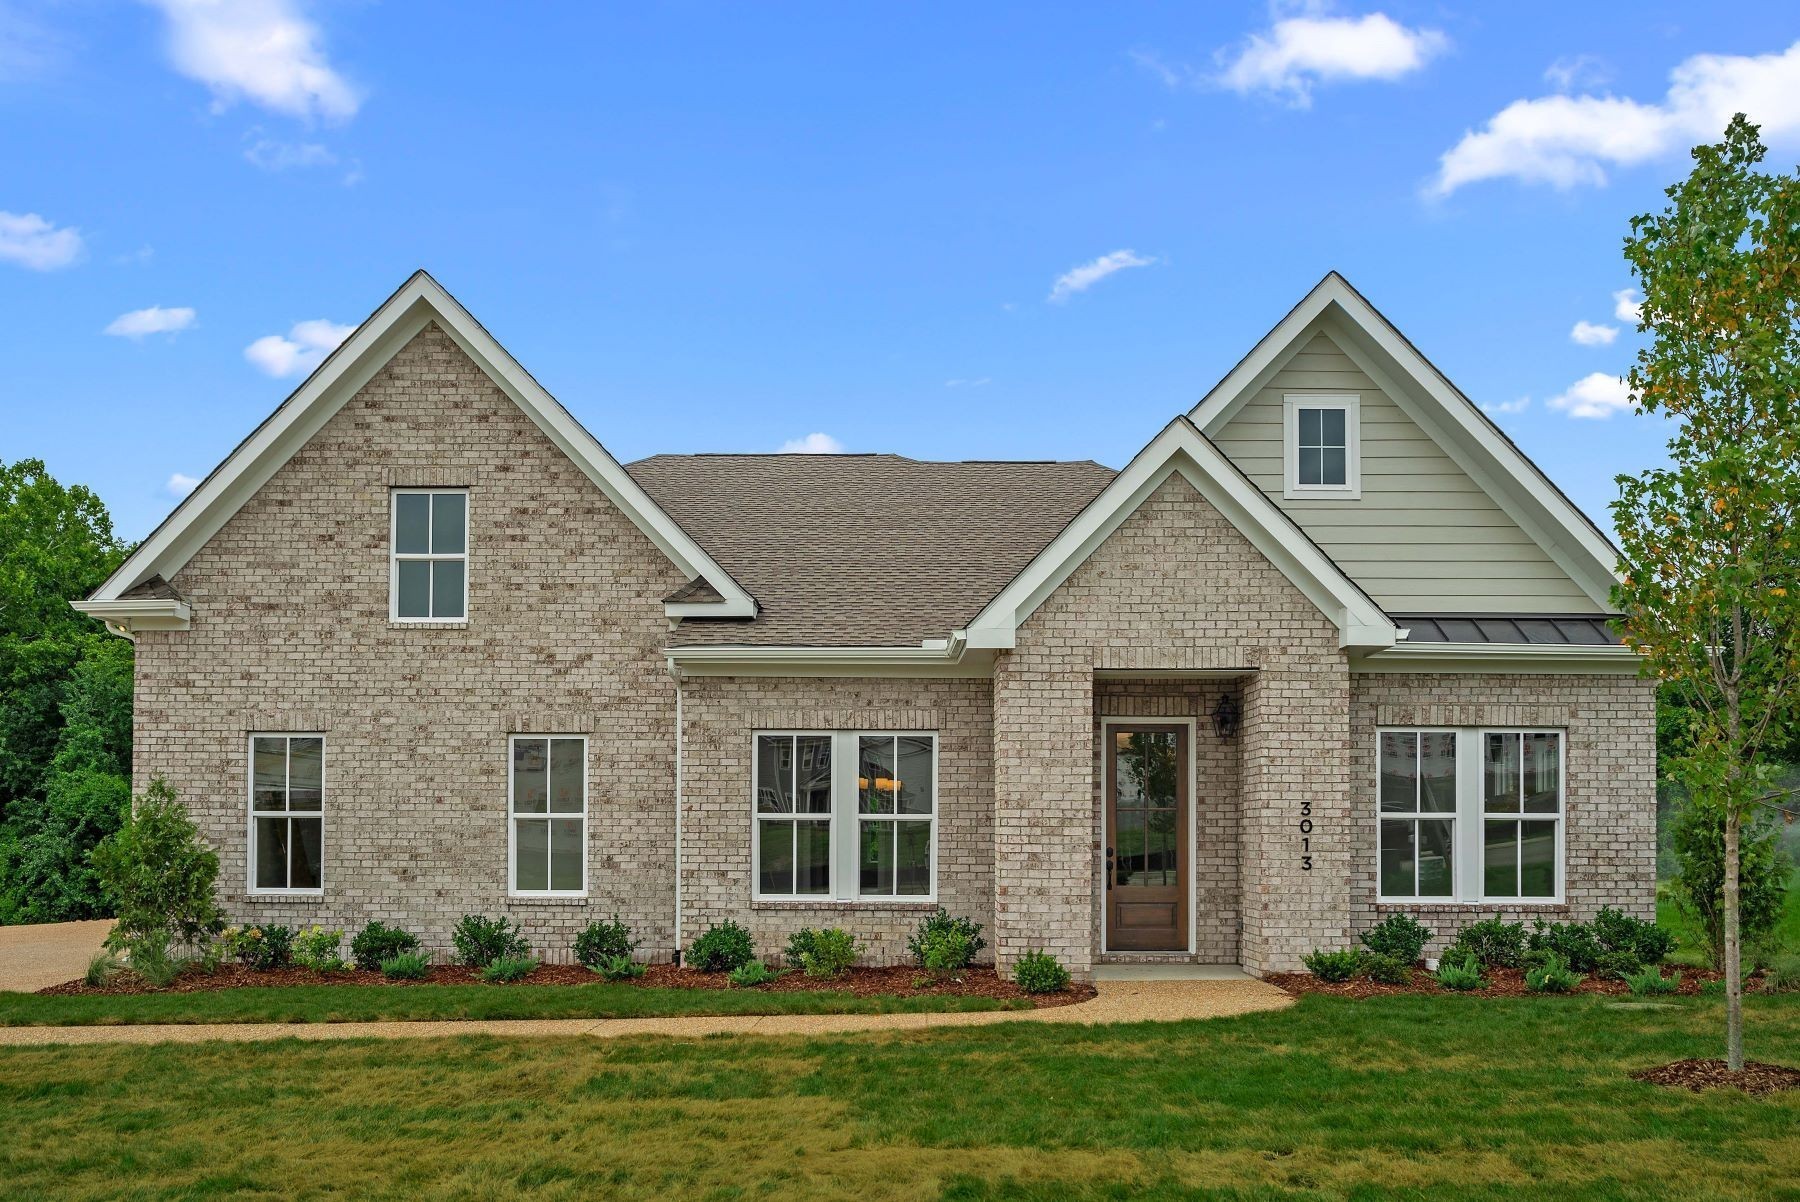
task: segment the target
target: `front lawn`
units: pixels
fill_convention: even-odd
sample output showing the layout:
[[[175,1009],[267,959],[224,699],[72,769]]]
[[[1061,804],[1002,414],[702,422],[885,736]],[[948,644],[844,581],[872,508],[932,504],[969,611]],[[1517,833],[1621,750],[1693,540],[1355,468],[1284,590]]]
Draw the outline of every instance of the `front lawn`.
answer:
[[[1399,997],[1374,1003],[1310,995],[1288,1010],[1224,1020],[1093,1028],[1025,1023],[924,1033],[803,1038],[419,1040],[0,1049],[0,1172],[16,1196],[380,1197],[1034,1199],[1434,1196],[1478,1199],[1774,1197],[1800,1183],[1800,1092],[1754,1099],[1728,1090],[1698,1095],[1632,1082],[1628,1071],[1719,1051],[1724,1021],[1712,999],[1682,1000],[1669,1009],[1619,1009],[1598,998]],[[1800,1063],[1800,997],[1748,998],[1748,1046],[1753,1058]]]

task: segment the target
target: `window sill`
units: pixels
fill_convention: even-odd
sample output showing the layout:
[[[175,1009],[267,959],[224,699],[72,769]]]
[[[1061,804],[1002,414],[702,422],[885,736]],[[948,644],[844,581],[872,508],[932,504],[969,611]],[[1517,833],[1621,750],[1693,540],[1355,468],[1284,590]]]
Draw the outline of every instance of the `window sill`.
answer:
[[[562,894],[531,894],[509,893],[507,897],[508,904],[519,905],[566,906],[585,906],[590,899],[586,892]]]
[[[1284,489],[1283,500],[1361,500],[1361,488],[1315,488],[1292,487]]]
[[[469,626],[468,618],[456,619],[412,619],[390,618],[389,623],[390,629],[416,629],[420,628],[463,629]]]
[[[806,911],[855,909],[906,912],[935,910],[939,903],[933,898],[881,899],[800,899],[758,898],[751,901],[752,910],[783,910]]]
[[[276,901],[300,899],[321,899],[324,895],[323,888],[308,890],[304,889],[286,890],[249,890],[243,895],[245,900],[254,902],[261,901]]]
[[[1495,909],[1512,907],[1536,909],[1566,908],[1568,904],[1565,899],[1534,899],[1502,898],[1467,901],[1452,899],[1406,898],[1376,898],[1377,907],[1455,909]]]

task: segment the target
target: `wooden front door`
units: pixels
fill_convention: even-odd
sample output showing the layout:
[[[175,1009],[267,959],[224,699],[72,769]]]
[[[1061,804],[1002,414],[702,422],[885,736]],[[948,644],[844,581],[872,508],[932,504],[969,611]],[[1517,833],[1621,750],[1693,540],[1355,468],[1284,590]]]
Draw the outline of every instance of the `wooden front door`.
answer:
[[[1106,726],[1105,803],[1107,950],[1186,950],[1188,943],[1188,877],[1190,866],[1187,727],[1183,725],[1136,724]]]

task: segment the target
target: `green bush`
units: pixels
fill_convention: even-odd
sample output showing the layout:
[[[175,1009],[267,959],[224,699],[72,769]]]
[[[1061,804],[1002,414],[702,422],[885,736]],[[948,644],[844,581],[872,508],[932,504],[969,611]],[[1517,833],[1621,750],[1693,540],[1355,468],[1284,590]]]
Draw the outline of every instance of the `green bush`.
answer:
[[[91,957],[84,975],[84,983],[90,987],[98,988],[112,981],[122,970],[123,966],[118,955],[110,950],[102,949]]]
[[[1644,964],[1634,951],[1626,950],[1603,951],[1595,961],[1594,972],[1603,979],[1626,979],[1642,971]]]
[[[1363,970],[1369,979],[1378,983],[1388,985],[1404,985],[1410,982],[1413,971],[1413,963],[1402,960],[1398,957],[1371,953],[1365,960]]]
[[[826,978],[840,976],[856,963],[857,955],[854,936],[839,928],[807,929],[796,930],[789,938],[785,958],[788,963],[799,966],[809,977]]]
[[[481,969],[480,976],[482,980],[491,983],[507,983],[519,981],[530,975],[539,966],[539,961],[536,957],[525,955],[523,956],[502,956],[494,959]]]
[[[1590,926],[1603,951],[1631,953],[1641,964],[1658,964],[1675,949],[1676,940],[1673,934],[1654,923],[1631,917],[1612,907],[1602,907]]]
[[[967,959],[961,963],[947,966],[952,970],[968,967],[988,943],[980,936],[984,926],[966,917],[953,917],[940,905],[933,914],[925,918],[907,942],[907,949],[914,962],[922,967],[931,968],[927,960],[929,948],[935,943],[941,947],[946,933],[953,932],[966,939]]]
[[[1453,991],[1464,992],[1485,988],[1487,982],[1481,971],[1479,963],[1471,957],[1466,956],[1459,960],[1441,959],[1435,978],[1442,988]]]
[[[1542,919],[1536,919],[1528,943],[1530,949],[1552,953],[1562,960],[1568,969],[1577,972],[1588,972],[1593,970],[1603,950],[1591,927],[1578,922],[1546,924]]]
[[[1528,948],[1521,956],[1519,967],[1528,971],[1533,968],[1540,967],[1548,963],[1550,959],[1554,954],[1547,949],[1541,948]]]
[[[1765,981],[1765,988],[1777,992],[1791,992],[1800,991],[1800,953],[1778,956],[1769,968]]]
[[[974,953],[969,934],[961,929],[945,926],[926,934],[920,941],[923,967],[941,977],[966,969],[972,962]]]
[[[687,950],[686,961],[689,966],[707,972],[729,972],[755,959],[754,945],[748,930],[733,921],[728,920],[709,928],[693,941]]]
[[[228,955],[255,971],[271,971],[287,967],[293,962],[294,929],[278,924],[263,924],[231,928],[224,933],[223,942]]]
[[[1432,930],[1423,926],[1406,914],[1393,914],[1361,935],[1361,941],[1374,954],[1397,957],[1409,964],[1417,963],[1425,945],[1433,935]]]
[[[1680,972],[1676,971],[1672,977],[1664,977],[1659,967],[1652,965],[1645,967],[1638,972],[1625,978],[1630,993],[1634,996],[1654,996],[1674,993],[1679,987],[1682,977]]]
[[[1525,977],[1527,989],[1535,993],[1571,993],[1585,977],[1572,971],[1559,955],[1552,953],[1547,962],[1528,971]]]
[[[339,954],[343,936],[342,929],[327,929],[313,926],[294,935],[292,953],[294,962],[300,966],[327,973],[344,971],[348,966]]]
[[[1331,984],[1350,980],[1362,970],[1364,961],[1369,954],[1357,949],[1336,950],[1316,950],[1302,957],[1303,966],[1317,979]]]
[[[357,968],[367,971],[378,971],[384,962],[406,952],[417,951],[420,942],[415,935],[398,928],[391,928],[378,921],[370,921],[351,941],[352,958]]]
[[[610,922],[592,922],[577,935],[573,947],[577,962],[591,969],[605,962],[621,956],[629,958],[639,945],[638,941],[631,939],[628,929],[615,914]]]
[[[1722,808],[1716,802],[1691,797],[1675,814],[1668,837],[1679,866],[1671,887],[1677,904],[1698,926],[1714,967],[1723,967],[1723,933],[1724,824]],[[1790,865],[1780,846],[1780,835],[1772,813],[1744,822],[1740,837],[1740,893],[1739,912],[1740,934],[1745,946],[1753,945],[1777,926],[1783,913]]]
[[[595,964],[587,965],[590,969],[609,981],[618,981],[634,979],[643,976],[647,967],[634,961],[628,953],[608,957]]]
[[[105,946],[128,955],[135,972],[159,972],[178,963],[171,958],[172,948],[201,945],[225,926],[214,897],[219,858],[202,839],[170,786],[158,776],[134,803],[119,829],[96,846],[90,856],[102,887],[114,902],[117,921],[107,937]]]
[[[166,988],[175,980],[190,961],[183,958],[171,957],[165,948],[158,945],[153,938],[146,938],[131,950],[129,957],[130,968],[152,987],[158,989]]]
[[[775,980],[778,975],[758,960],[752,959],[730,970],[728,980],[733,987],[742,988],[752,988]]]
[[[1071,979],[1070,974],[1054,956],[1042,951],[1030,951],[1020,956],[1014,965],[1013,980],[1027,994],[1043,994],[1059,992],[1067,988]]]
[[[416,950],[401,952],[380,962],[379,969],[385,977],[398,980],[421,980],[428,976],[431,959],[430,952]]]
[[[453,930],[452,940],[458,962],[471,967],[482,968],[502,959],[520,959],[529,956],[530,949],[521,932],[505,918],[491,919],[476,915],[464,915]]]
[[[1461,960],[1472,954],[1483,968],[1501,967],[1514,968],[1519,966],[1525,949],[1526,931],[1523,923],[1511,923],[1495,918],[1475,922],[1462,929],[1443,958]]]

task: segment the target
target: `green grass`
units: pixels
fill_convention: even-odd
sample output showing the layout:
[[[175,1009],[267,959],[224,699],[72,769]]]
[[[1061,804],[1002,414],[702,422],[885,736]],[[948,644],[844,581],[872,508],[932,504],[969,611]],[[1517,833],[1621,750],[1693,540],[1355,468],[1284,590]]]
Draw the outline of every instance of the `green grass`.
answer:
[[[1510,999],[1422,996],[1367,1002],[1311,995],[1285,1011],[1208,1022],[1092,1028],[1024,1023],[941,1031],[812,1039],[446,1039],[0,1049],[0,1175],[12,1196],[101,1197],[765,1199],[1007,1199],[1455,1197],[1459,1199],[1792,1197],[1800,1180],[1800,1093],[1765,1098],[1667,1091],[1628,1080],[1628,1070],[1719,1051],[1724,1027],[1717,1003],[1689,998],[1668,1009],[1616,1009],[1593,997]],[[1800,1064],[1800,998],[1751,996],[1746,1007],[1751,1056]]]
[[[780,992],[636,987],[598,983],[582,985],[447,985],[437,986],[333,985],[236,988],[186,993],[50,996],[0,991],[0,1026],[260,1022],[288,1023],[474,1019],[625,1018],[669,1016],[874,1013],[986,1010],[1025,1007],[1025,1001],[949,996],[860,996],[838,991]]]
[[[1699,929],[1678,906],[1665,883],[1659,883],[1657,906],[1657,923],[1675,933],[1680,943],[1678,951],[1670,958],[1672,963],[1700,967],[1709,966]],[[1796,867],[1789,879],[1782,915],[1774,930],[1781,946],[1792,951],[1800,951],[1800,867]]]

